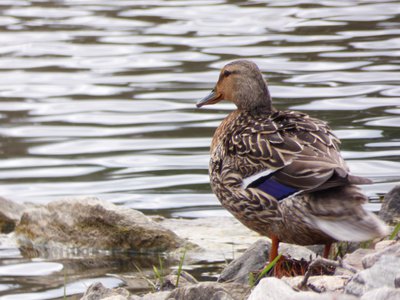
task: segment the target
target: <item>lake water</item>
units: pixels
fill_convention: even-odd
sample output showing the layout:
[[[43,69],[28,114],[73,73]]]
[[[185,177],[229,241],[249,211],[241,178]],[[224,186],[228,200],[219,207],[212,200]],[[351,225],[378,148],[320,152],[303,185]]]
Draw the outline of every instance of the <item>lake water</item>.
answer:
[[[127,1],[85,0],[2,0],[0,20],[0,195],[18,202],[45,203],[65,196],[94,195],[120,205],[170,217],[198,217],[227,215],[210,191],[207,172],[209,144],[215,128],[234,106],[223,103],[200,110],[195,108],[196,100],[207,94],[215,84],[220,68],[232,59],[247,58],[255,61],[268,79],[275,106],[280,109],[301,110],[328,121],[342,141],[343,154],[353,173],[371,178],[375,184],[363,187],[371,200],[368,209],[379,210],[378,198],[400,182],[400,1],[336,1],[286,0],[254,1],[190,0],[163,1],[159,0]],[[105,274],[133,270],[130,265],[110,258],[107,267],[90,268],[90,260],[51,260],[22,257],[17,248],[0,244],[0,299],[62,299],[64,286],[72,300],[92,282],[99,280],[110,287],[122,282]],[[63,279],[68,265],[68,282]]]

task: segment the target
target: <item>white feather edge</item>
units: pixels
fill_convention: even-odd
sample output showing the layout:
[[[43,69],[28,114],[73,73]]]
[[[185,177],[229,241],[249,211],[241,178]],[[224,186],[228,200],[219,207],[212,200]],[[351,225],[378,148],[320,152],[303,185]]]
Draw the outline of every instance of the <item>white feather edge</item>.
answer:
[[[242,188],[245,189],[251,184],[255,181],[262,177],[267,176],[276,172],[280,170],[281,168],[273,170],[271,169],[265,170],[250,176],[243,179],[242,184]],[[290,195],[287,197],[280,200],[278,201],[280,202],[290,197],[295,196],[299,194],[305,190],[300,190],[295,193]]]
[[[350,241],[359,242],[385,236],[389,234],[389,228],[376,216],[372,212],[367,212],[367,216],[361,221],[347,220],[329,220],[315,217],[312,221],[320,230],[331,236],[337,240],[344,241]]]
[[[292,163],[292,160],[288,160],[284,165],[277,169],[270,169],[264,170],[258,173],[252,175],[243,179],[242,182],[242,188],[245,189],[253,182],[262,177],[267,176],[276,172],[288,165]]]
[[[273,170],[271,169],[267,169],[269,170],[262,171],[253,175],[250,176],[243,179],[242,184],[242,188],[245,189],[252,183],[262,177],[267,176],[273,173],[274,173],[280,169]]]

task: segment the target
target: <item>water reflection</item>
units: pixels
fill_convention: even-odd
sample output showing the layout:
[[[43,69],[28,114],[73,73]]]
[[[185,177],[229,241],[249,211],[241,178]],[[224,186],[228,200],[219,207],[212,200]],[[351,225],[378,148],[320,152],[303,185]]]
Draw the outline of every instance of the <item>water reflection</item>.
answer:
[[[399,168],[400,158],[399,115],[400,95],[398,71],[400,6],[397,1],[286,1],[162,0],[138,1],[68,0],[64,1],[2,0],[0,6],[3,12],[0,18],[0,124],[0,154],[1,158],[0,195],[19,201],[43,203],[63,196],[89,194],[98,196],[118,204],[168,216],[196,217],[226,214],[209,190],[207,171],[209,142],[215,128],[233,106],[225,103],[202,110],[195,109],[194,103],[214,86],[220,67],[230,60],[249,57],[258,64],[268,79],[276,108],[301,110],[328,121],[343,142],[343,154],[355,174],[370,177],[375,183],[363,188],[373,201],[400,182]],[[42,286],[41,292],[31,293],[38,286],[20,285],[17,278],[10,275],[6,281],[0,280],[0,299],[50,299],[62,296],[60,285],[48,288]],[[6,263],[13,267],[30,261],[20,261],[16,249],[0,252],[0,270]],[[11,262],[4,260],[11,255],[17,260]],[[376,210],[380,205],[371,204],[368,208]]]

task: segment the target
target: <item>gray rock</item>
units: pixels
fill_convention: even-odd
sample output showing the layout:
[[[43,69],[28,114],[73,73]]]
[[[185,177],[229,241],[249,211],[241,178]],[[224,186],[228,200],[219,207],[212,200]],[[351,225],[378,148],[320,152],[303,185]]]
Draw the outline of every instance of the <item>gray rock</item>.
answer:
[[[35,208],[25,212],[16,228],[16,234],[22,249],[28,250],[33,249],[40,252],[44,252],[49,249],[74,248],[86,252],[90,249],[107,249],[132,250],[140,252],[147,251],[165,251],[175,249],[183,245],[184,241],[171,231],[152,221],[142,213],[128,208],[120,207],[108,202],[100,200],[94,197],[76,197],[52,202],[45,206]]]
[[[364,268],[369,268],[375,264],[382,256],[387,255],[396,256],[400,258],[400,242],[396,242],[396,243],[389,246],[380,251],[367,255],[362,259],[362,263]]]
[[[259,271],[265,267],[268,262],[269,249],[271,244],[268,240],[260,239],[249,247],[239,258],[232,261],[222,272],[218,280],[220,282],[235,282],[245,284],[249,284],[249,275],[250,273]],[[310,260],[316,257],[316,254],[312,251],[305,247],[282,243],[279,251],[286,256],[299,260],[301,259]]]
[[[385,287],[395,287],[395,279],[400,276],[400,257],[385,255],[383,255],[371,268],[361,271],[354,275],[345,288],[345,293],[357,296],[361,296],[368,291],[378,288]]]
[[[271,278],[266,278],[262,279],[259,283],[254,289],[247,300],[264,300],[268,294],[268,300],[278,300],[291,299],[295,296],[297,292],[293,290],[290,286],[281,280],[273,277],[269,277]]]
[[[316,258],[316,253],[309,249],[308,247],[291,244],[281,243],[279,248],[279,252],[285,255],[294,259],[299,260],[303,259],[309,261],[315,258]]]
[[[164,227],[173,231],[179,236],[200,247],[188,251],[186,257],[186,261],[196,262],[205,260],[210,261],[223,261],[234,259],[238,257],[248,248],[254,243],[260,239],[260,235],[249,229],[242,224],[233,217],[212,217],[193,219],[179,219],[161,218],[157,217],[157,221]],[[180,253],[176,257],[179,260]]]
[[[25,206],[21,205],[22,204],[15,203],[2,197],[0,197],[0,208],[1,206],[0,215],[0,233],[8,233],[12,232],[15,228],[18,221],[19,221],[22,214],[25,209]]]
[[[385,195],[383,203],[381,209],[379,213],[380,218],[389,224],[394,225],[400,222],[400,185],[396,185],[390,192]]]
[[[181,300],[241,300],[246,299],[250,291],[250,286],[234,283],[203,282],[198,284],[178,288],[171,292],[168,299]]]
[[[384,240],[382,241],[381,241],[377,243],[376,243],[374,248],[376,252],[379,251],[381,251],[388,247],[393,245],[397,243],[397,241],[395,240]]]
[[[194,284],[197,284],[198,282],[192,275],[185,271],[181,271],[181,273],[179,277],[178,285],[176,285],[178,277],[178,273],[175,269],[172,273],[164,277],[162,283],[158,282],[157,283],[158,290],[162,290],[163,291],[168,290],[172,290],[178,287],[182,287],[187,286]]]
[[[358,300],[359,298],[352,296],[344,294],[336,293],[324,293],[318,294],[320,293],[313,293],[301,292],[297,294],[292,298],[289,299],[292,300]],[[285,299],[280,299],[283,300],[287,300]]]
[[[291,287],[282,280],[272,277],[268,278],[263,278],[260,282],[252,292],[250,296],[247,300],[266,300],[264,299],[273,300],[338,300],[353,300],[357,299],[355,297],[338,293],[321,293],[321,294],[313,292],[298,292],[294,291]]]
[[[362,263],[362,259],[366,256],[375,252],[374,251],[373,249],[365,249],[361,248],[359,249],[358,249],[352,253],[349,253],[344,256],[343,261],[346,264],[358,270],[363,270],[364,268]]]
[[[394,283],[395,287],[396,288],[400,288],[400,276],[396,276]]]
[[[172,298],[169,298],[170,292],[168,291],[161,291],[163,292],[152,293],[146,294],[142,296],[136,296],[134,295],[129,298],[129,300],[168,300]]]
[[[104,298],[101,299],[103,300],[130,300],[130,297],[129,299],[121,295],[114,295]]]
[[[89,286],[89,287],[86,291],[81,299],[82,300],[129,300],[130,294],[126,289],[120,288],[110,289],[103,286],[100,282],[96,282]]]
[[[220,276],[218,280],[220,282],[225,282],[230,281],[245,284],[249,284],[249,274],[252,272],[256,272],[260,270],[265,266],[268,261],[268,255],[271,244],[269,241],[263,240],[259,240],[252,245],[237,259],[229,263],[227,267],[225,267]]]
[[[391,288],[385,287],[381,287],[383,288],[375,289],[365,293],[361,298],[360,300],[396,300],[400,299],[400,289]]]
[[[345,286],[349,280],[351,276],[334,276],[322,275],[320,276],[313,276],[309,277],[308,282],[308,286],[312,286],[316,289],[322,292],[343,292]],[[280,279],[293,288],[297,288],[302,281],[305,276],[298,276],[294,277],[284,277]]]

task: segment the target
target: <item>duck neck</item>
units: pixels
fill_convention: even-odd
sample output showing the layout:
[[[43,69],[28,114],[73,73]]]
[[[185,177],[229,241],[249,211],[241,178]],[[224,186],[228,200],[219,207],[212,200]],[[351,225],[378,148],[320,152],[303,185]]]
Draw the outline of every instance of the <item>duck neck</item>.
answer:
[[[261,89],[257,89],[260,91],[257,93],[252,92],[251,98],[249,97],[246,98],[244,102],[243,100],[239,103],[243,105],[237,106],[240,110],[249,112],[253,114],[266,113],[268,113],[272,111],[272,102],[270,94],[267,85],[263,85],[265,86]]]

